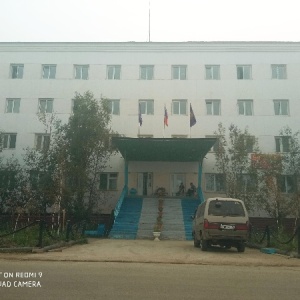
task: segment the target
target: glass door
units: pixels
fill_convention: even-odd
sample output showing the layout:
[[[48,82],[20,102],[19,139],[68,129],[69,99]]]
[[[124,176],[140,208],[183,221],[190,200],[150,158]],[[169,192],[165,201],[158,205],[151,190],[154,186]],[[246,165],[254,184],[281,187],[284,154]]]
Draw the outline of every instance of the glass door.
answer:
[[[180,173],[176,173],[171,175],[171,183],[170,192],[171,196],[176,196],[180,190],[180,185],[182,184],[184,185],[184,189],[183,196],[185,193],[185,187],[186,189],[185,180],[185,174]],[[179,195],[182,195],[182,191],[181,194]]]

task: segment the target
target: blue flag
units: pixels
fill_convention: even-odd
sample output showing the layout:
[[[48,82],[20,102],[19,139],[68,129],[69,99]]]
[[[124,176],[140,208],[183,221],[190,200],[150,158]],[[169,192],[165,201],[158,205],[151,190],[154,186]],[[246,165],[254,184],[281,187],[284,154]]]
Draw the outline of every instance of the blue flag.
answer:
[[[194,126],[196,123],[196,119],[191,105],[190,103],[190,127]]]
[[[139,108],[138,121],[140,126],[142,126],[142,118],[141,109],[141,105],[139,102]]]

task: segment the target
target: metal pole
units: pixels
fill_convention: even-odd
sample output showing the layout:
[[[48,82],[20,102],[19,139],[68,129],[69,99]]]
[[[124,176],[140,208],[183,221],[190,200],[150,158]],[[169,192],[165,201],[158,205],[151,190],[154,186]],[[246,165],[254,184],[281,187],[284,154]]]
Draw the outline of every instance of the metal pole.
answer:
[[[70,241],[69,240],[70,230],[71,224],[70,220],[67,220],[66,225],[66,242]]]
[[[43,246],[43,233],[44,221],[42,220],[40,220],[39,225],[39,236],[38,247],[42,248]]]
[[[124,184],[127,188],[128,186],[128,163],[127,159],[125,159],[124,174]]]
[[[267,247],[270,247],[270,233],[269,226],[266,226],[266,230],[267,240]]]
[[[202,162],[199,161],[198,164],[198,185],[197,189],[198,197],[199,199],[200,197],[201,203],[204,202],[204,198],[201,186],[202,174]]]
[[[299,225],[297,230],[298,232],[298,255],[300,255],[300,225]]]

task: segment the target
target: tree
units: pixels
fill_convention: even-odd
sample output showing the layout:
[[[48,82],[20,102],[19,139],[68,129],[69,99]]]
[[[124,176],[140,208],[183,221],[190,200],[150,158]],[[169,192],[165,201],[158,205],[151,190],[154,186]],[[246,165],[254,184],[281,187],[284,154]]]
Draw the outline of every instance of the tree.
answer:
[[[96,100],[91,92],[87,92],[82,95],[76,93],[74,100],[74,112],[70,118],[68,124],[62,127],[63,140],[60,146],[62,151],[61,155],[62,159],[64,181],[62,190],[63,192],[63,199],[65,207],[74,214],[77,219],[87,218],[91,214],[96,203],[101,196],[98,188],[99,184],[99,173],[106,167],[110,156],[113,152],[110,142],[111,135],[115,134],[110,127],[111,117],[108,106],[108,103],[106,99]]]
[[[42,213],[46,213],[48,207],[52,206],[60,199],[61,195],[60,183],[61,181],[60,163],[59,158],[61,151],[59,146],[62,140],[61,130],[62,126],[60,121],[56,118],[55,114],[49,114],[43,113],[37,115],[40,121],[44,126],[44,135],[38,137],[39,141],[34,148],[27,148],[24,157],[25,166],[24,167],[27,173],[27,188],[30,195],[33,210]]]
[[[283,173],[285,176],[287,188],[286,192],[291,200],[290,202],[291,214],[296,217],[296,221],[300,216],[300,130],[294,133],[290,127],[286,126],[280,131],[280,135],[287,138],[288,142],[288,151],[283,153],[282,155],[283,169]]]
[[[280,186],[280,180],[282,172],[282,156],[279,154],[257,154],[253,160],[253,164],[257,171],[258,185],[258,208],[264,210],[272,217],[276,220],[277,225],[278,229],[282,226],[282,222],[285,217],[289,214],[290,208],[289,199],[284,196],[281,191]]]
[[[214,133],[218,139],[218,146],[215,152],[216,168],[219,173],[223,174],[225,183],[224,186],[226,196],[236,198],[243,199],[248,209],[252,209],[256,201],[257,181],[257,175],[252,166],[250,153],[257,153],[259,150],[257,140],[254,136],[250,134],[246,127],[243,131],[233,124],[230,125],[228,129],[229,133],[227,136],[226,128],[220,122],[218,125],[218,130]]]
[[[12,214],[12,215],[16,212],[24,211],[29,209],[29,203],[30,197],[28,197],[27,188],[27,181],[26,174],[24,170],[17,159],[12,156],[0,165],[0,213],[8,212]]]

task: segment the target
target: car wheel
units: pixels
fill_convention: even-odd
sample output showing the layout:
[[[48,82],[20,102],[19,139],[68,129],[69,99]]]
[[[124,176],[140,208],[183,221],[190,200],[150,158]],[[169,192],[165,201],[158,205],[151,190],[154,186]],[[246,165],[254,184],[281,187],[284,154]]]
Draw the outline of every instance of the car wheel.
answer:
[[[237,251],[240,252],[244,252],[245,250],[245,244],[244,243],[240,243],[237,247]]]
[[[207,251],[208,249],[208,241],[203,239],[202,237],[200,245],[201,246],[201,250],[203,251]]]
[[[195,233],[194,235],[194,247],[199,248],[200,246],[200,242],[201,241],[197,240]]]

